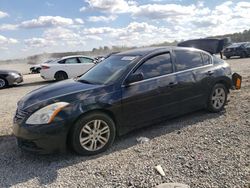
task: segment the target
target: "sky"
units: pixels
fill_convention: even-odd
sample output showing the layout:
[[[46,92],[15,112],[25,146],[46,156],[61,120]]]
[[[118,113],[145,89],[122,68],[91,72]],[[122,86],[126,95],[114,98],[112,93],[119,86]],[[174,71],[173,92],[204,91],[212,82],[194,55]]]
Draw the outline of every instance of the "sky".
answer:
[[[176,40],[200,38],[209,36],[240,32],[250,28],[250,0],[236,0],[232,1],[216,0],[202,1],[204,0],[106,0],[0,0],[0,59],[10,59],[26,57],[26,56],[50,52],[61,52],[91,50],[100,46],[143,46],[167,41],[171,42]]]

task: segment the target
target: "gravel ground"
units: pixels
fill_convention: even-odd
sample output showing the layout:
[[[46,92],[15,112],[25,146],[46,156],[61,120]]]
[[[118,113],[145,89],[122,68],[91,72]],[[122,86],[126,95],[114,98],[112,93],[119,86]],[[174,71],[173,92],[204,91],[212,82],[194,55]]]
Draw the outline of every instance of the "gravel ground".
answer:
[[[17,103],[24,95],[33,90],[40,87],[50,83],[52,82],[45,81],[41,78],[39,74],[31,74],[29,75],[24,75],[24,82],[18,85],[4,89],[0,90],[0,119],[0,136],[6,135],[10,135],[12,132],[12,127],[11,127],[14,114],[15,114]]]
[[[116,141],[114,147],[102,154],[91,157],[82,157],[69,153],[57,155],[40,156],[23,152],[17,148],[14,137],[10,135],[11,131],[11,123],[12,115],[15,109],[15,103],[23,94],[39,86],[31,84],[0,91],[1,101],[0,113],[5,119],[0,119],[0,150],[0,187],[78,187],[86,187],[90,188],[99,187],[153,187],[158,184],[169,182],[177,182],[189,185],[191,188],[196,187],[203,188],[232,188],[230,187],[240,188],[249,187],[250,179],[250,112],[250,58],[246,59],[235,59],[227,61],[231,64],[233,70],[239,72],[243,77],[243,85],[241,91],[232,91],[230,95],[228,104],[223,112],[216,114],[208,113],[204,111],[200,111],[131,133],[120,138]],[[157,165],[161,165],[167,175],[164,177],[160,176],[153,168]],[[135,139],[142,136],[150,138],[149,142],[139,144]],[[48,83],[39,83],[42,85]]]

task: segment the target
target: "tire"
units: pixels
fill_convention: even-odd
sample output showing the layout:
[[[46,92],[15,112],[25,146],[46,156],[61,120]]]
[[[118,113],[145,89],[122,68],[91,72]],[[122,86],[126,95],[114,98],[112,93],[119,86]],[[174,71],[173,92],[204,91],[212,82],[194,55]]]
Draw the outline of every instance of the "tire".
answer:
[[[64,71],[60,71],[56,73],[55,76],[54,76],[57,81],[59,81],[63,80],[68,79],[68,77],[67,73],[63,72]]]
[[[69,140],[69,144],[70,144],[72,149],[77,153],[81,155],[94,155],[103,152],[109,148],[113,143],[116,135],[116,130],[114,122],[110,117],[105,114],[101,113],[92,113],[82,117],[77,121],[73,127],[70,132]]]
[[[227,101],[228,90],[224,84],[218,83],[216,84],[215,84],[209,96],[207,107],[208,111],[213,112],[218,112],[222,111]]]
[[[240,56],[242,58],[246,58],[247,56],[248,55],[244,52],[242,52]]]
[[[8,86],[8,82],[4,79],[0,77],[0,89],[2,89]]]
[[[230,56],[226,56],[226,59],[230,59]]]

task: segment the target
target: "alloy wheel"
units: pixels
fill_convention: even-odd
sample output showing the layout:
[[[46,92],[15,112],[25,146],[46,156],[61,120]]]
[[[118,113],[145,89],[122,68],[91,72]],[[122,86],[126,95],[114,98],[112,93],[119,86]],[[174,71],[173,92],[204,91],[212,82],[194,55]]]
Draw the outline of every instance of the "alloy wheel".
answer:
[[[6,84],[5,79],[4,81],[1,77],[0,79],[0,88],[2,88],[6,86]]]
[[[93,120],[85,124],[82,128],[80,132],[79,139],[81,146],[85,149],[89,151],[95,151],[99,150],[105,146],[108,143],[110,135],[110,129],[108,125],[105,121],[95,119],[97,120]]]
[[[216,88],[213,93],[212,98],[212,104],[215,109],[219,109],[223,106],[226,99],[226,94],[224,89],[222,88]]]

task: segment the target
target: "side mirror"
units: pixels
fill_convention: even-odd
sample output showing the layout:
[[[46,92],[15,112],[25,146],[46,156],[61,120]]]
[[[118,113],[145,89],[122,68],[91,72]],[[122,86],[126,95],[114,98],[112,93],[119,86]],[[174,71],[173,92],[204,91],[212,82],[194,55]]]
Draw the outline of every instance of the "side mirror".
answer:
[[[142,73],[134,73],[136,74],[132,74],[127,78],[125,83],[127,84],[125,85],[130,85],[128,84],[136,82],[143,80],[144,78]]]

